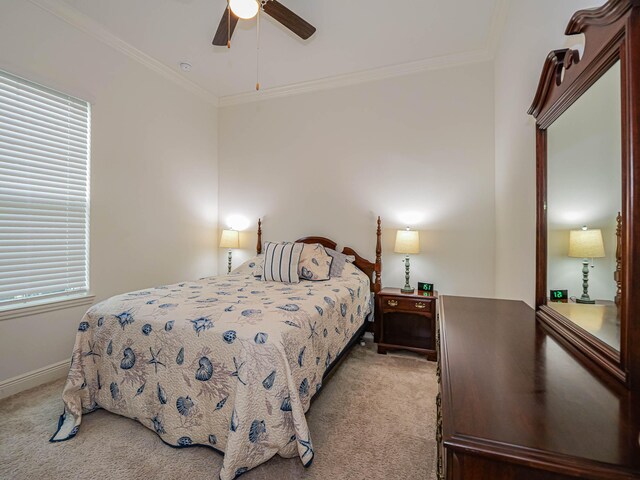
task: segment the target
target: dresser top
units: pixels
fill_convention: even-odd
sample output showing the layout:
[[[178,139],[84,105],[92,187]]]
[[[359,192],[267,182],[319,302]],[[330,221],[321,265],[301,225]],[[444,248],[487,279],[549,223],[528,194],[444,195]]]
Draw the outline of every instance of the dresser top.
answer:
[[[561,346],[557,340],[536,323],[535,311],[522,302],[447,296],[441,296],[441,328],[443,436],[446,447],[471,452],[484,452],[517,463],[553,466],[548,469],[566,473],[583,471],[596,472],[609,478],[640,478],[640,399],[633,399],[628,391],[588,368]]]

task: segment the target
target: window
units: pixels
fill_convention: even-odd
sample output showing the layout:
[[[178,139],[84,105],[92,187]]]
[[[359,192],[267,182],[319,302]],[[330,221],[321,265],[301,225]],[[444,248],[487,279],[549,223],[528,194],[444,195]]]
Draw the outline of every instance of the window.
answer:
[[[89,172],[90,108],[88,103],[7,73],[0,71],[0,307],[58,296],[88,292]]]

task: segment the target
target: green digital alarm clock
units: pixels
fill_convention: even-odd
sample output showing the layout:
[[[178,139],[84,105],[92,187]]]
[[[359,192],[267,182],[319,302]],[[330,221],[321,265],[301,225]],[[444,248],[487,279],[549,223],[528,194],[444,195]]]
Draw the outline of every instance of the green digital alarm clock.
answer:
[[[418,290],[423,293],[429,295],[433,293],[434,289],[434,285],[431,283],[422,282],[418,282]]]
[[[567,301],[568,299],[568,290],[550,290],[550,300],[553,302],[560,302]]]

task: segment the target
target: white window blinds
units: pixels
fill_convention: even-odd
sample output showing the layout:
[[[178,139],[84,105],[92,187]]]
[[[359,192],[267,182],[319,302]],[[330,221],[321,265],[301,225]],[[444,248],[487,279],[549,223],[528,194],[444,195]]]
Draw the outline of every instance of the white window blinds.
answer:
[[[88,103],[4,72],[0,71],[0,306],[55,295],[86,292],[88,288],[88,249],[90,112]]]

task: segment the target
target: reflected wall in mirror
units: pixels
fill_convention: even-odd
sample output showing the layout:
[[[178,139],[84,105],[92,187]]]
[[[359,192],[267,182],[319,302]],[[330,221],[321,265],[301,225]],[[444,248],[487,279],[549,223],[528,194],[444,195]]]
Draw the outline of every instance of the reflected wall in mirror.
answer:
[[[550,290],[567,290],[569,298],[558,301],[550,297],[548,306],[616,350],[620,351],[620,331],[619,312],[615,302],[617,287],[616,279],[617,217],[622,208],[622,171],[621,78],[620,61],[617,61],[547,129],[547,285]]]

